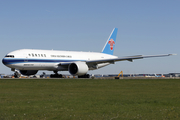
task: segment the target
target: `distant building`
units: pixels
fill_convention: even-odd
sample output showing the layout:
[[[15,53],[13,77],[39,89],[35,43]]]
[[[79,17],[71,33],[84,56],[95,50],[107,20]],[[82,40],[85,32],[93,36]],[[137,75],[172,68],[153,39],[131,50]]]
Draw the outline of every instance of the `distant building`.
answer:
[[[180,77],[180,73],[169,73],[170,77]]]

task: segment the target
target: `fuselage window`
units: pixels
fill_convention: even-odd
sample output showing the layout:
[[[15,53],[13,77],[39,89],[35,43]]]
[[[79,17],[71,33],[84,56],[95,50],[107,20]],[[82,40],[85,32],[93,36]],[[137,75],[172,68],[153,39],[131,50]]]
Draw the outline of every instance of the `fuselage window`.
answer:
[[[31,54],[28,55],[31,56]]]
[[[43,54],[41,54],[41,57],[43,57]]]
[[[45,53],[44,56],[45,57],[46,57]]]
[[[37,54],[34,55],[37,57]]]
[[[40,57],[40,54],[37,55]]]
[[[34,54],[31,55],[34,57]]]

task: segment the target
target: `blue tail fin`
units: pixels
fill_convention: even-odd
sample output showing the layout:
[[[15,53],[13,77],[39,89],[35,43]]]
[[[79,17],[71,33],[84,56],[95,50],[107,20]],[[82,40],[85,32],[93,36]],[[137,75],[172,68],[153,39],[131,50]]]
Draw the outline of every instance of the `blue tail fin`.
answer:
[[[116,41],[116,39],[118,28],[114,28],[109,37],[102,51],[102,53],[113,55],[114,50]]]

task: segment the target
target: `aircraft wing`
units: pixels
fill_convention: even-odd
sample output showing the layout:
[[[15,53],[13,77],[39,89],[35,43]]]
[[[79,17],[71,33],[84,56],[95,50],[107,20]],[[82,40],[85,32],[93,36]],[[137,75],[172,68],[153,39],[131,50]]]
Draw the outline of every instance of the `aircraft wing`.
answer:
[[[96,64],[105,63],[109,63],[114,64],[114,62],[119,61],[123,61],[127,60],[128,61],[133,62],[133,60],[138,59],[148,58],[155,57],[162,57],[174,55],[176,54],[164,54],[162,55],[148,55],[144,56],[144,55],[130,56],[117,58],[107,59],[92,60],[89,60],[85,62],[88,64]]]
[[[89,65],[93,64],[94,66],[95,64],[108,63],[113,64],[117,61],[127,61],[125,60],[132,62],[134,61],[132,60],[139,59],[147,58],[156,57],[162,57],[174,55],[176,54],[164,54],[162,55],[145,55],[147,56],[142,55],[130,56],[117,58],[103,59],[91,60],[83,61],[81,62],[85,62]],[[61,62],[57,65],[62,66],[66,66],[74,62]]]

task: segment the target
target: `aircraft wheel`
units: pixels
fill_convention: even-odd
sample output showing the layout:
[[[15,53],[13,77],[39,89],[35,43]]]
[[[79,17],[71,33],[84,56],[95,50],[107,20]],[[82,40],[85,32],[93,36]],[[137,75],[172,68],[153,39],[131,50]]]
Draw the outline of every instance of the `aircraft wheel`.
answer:
[[[78,76],[78,78],[90,78],[90,75],[88,74],[84,74],[86,75]]]
[[[50,78],[62,78],[62,74],[52,74],[51,73]]]
[[[20,76],[21,75],[17,72],[15,72],[14,75],[15,78],[19,78]]]

